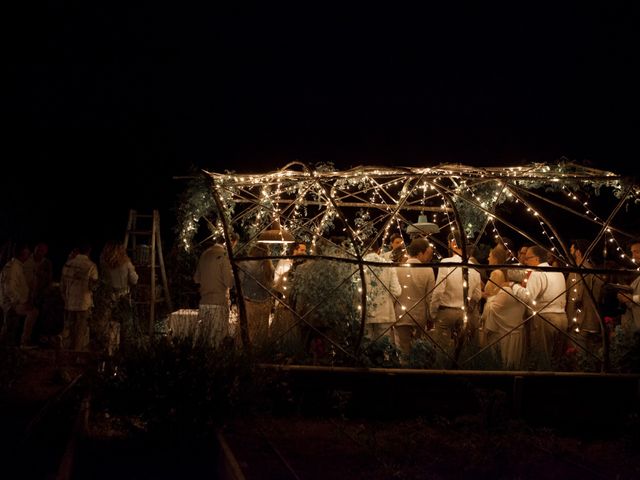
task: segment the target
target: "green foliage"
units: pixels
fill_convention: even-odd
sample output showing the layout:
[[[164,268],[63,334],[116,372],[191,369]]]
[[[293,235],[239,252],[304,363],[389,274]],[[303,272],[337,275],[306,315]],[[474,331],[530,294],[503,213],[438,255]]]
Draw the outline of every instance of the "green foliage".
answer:
[[[460,354],[460,360],[464,362],[463,368],[466,369],[491,371],[504,369],[497,355],[494,354],[490,348],[482,350],[474,341],[465,341]],[[469,359],[466,362],[465,359]]]
[[[640,333],[631,331],[621,326],[617,326],[610,340],[610,368],[611,372],[624,373],[635,373],[640,372]]]
[[[292,292],[292,301],[299,313],[304,314],[312,326],[330,331],[332,337],[338,338],[338,343],[351,336],[350,325],[359,321],[360,317],[356,301],[358,297],[356,285],[351,279],[356,270],[352,265],[336,261],[326,260],[308,260],[297,267]]]
[[[438,357],[438,352],[433,342],[427,339],[418,339],[412,343],[408,358],[408,367],[413,368],[422,368],[420,369],[436,368],[436,361]]]
[[[362,343],[362,352],[359,360],[362,362],[362,366],[373,368],[396,368],[400,367],[400,357],[401,353],[391,341],[388,336],[384,336],[375,341],[365,337]]]
[[[175,232],[178,238],[178,242],[179,248],[188,251],[192,248],[192,242],[199,229],[201,219],[210,217],[217,216],[218,212],[212,192],[212,187],[209,179],[200,173],[190,180],[186,189],[180,196],[177,202],[176,213],[176,222]]]
[[[193,346],[190,340],[172,342],[165,338],[159,341],[129,349],[126,356],[97,373],[93,380],[93,397],[96,408],[124,415],[140,415],[150,430],[180,431],[194,435],[206,435],[229,418],[255,406],[266,381],[264,376],[255,375],[252,360],[231,346],[215,349]]]

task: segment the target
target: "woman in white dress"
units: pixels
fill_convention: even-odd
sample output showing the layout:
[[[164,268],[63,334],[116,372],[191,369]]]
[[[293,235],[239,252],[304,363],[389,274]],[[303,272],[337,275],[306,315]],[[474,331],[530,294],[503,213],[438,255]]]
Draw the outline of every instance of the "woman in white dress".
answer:
[[[497,350],[504,368],[514,370],[521,369],[523,360],[525,342],[523,320],[526,306],[514,297],[511,287],[506,284],[506,271],[498,269],[493,271],[485,289],[486,302],[482,317],[486,334],[486,345],[492,345]],[[506,259],[503,250],[493,248],[489,255],[489,265],[505,264]]]

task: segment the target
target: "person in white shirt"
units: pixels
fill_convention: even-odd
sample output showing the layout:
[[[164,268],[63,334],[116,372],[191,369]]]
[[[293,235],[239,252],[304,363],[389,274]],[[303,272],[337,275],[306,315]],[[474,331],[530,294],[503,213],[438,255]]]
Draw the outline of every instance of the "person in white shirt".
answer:
[[[410,353],[412,341],[423,337],[430,321],[429,308],[432,293],[435,283],[435,279],[433,269],[429,267],[418,267],[412,266],[429,262],[433,254],[433,249],[425,238],[415,238],[407,248],[409,258],[406,263],[411,264],[411,267],[397,267],[397,275],[402,290],[396,305],[396,312],[397,320],[395,325],[397,345],[402,354],[406,356]]]
[[[450,354],[454,353],[460,343],[464,326],[467,320],[467,309],[473,310],[482,297],[482,284],[479,272],[472,268],[446,265],[462,263],[460,241],[457,235],[452,235],[449,240],[449,246],[453,254],[451,257],[445,258],[439,264],[435,288],[432,295],[430,310],[431,315],[434,319],[437,340],[442,348]],[[468,284],[465,284],[463,270],[467,271]],[[467,298],[465,303],[465,285]]]
[[[15,254],[8,263],[4,266],[0,275],[0,301],[4,315],[4,321],[0,337],[12,344],[19,331],[19,317],[24,318],[20,342],[20,346],[26,347],[33,346],[31,337],[39,312],[32,304],[29,285],[24,272],[24,264],[30,256],[30,249],[25,245],[18,245]]]
[[[365,334],[372,340],[376,341],[383,337],[387,337],[391,343],[395,345],[395,335],[393,328],[395,321],[394,301],[401,294],[401,287],[398,281],[396,270],[393,266],[372,266],[366,265],[365,270],[367,297],[365,328]],[[363,257],[364,261],[384,263],[390,262],[378,254],[378,248],[374,248]]]
[[[401,234],[396,233],[391,235],[390,240],[390,245],[391,249],[381,255],[385,260],[396,263],[401,263],[407,260],[407,256],[405,247],[404,240]]]
[[[89,343],[89,318],[91,309],[93,305],[93,291],[97,287],[98,277],[98,270],[96,264],[90,260],[89,255],[91,248],[88,244],[83,244],[78,249],[78,254],[63,266],[60,286],[65,305],[64,318],[64,326],[62,334],[62,348],[79,351],[88,349]]]
[[[514,295],[531,309],[533,313],[531,333],[531,346],[533,351],[539,353],[541,360],[551,366],[552,360],[558,360],[563,353],[563,349],[568,323],[566,312],[566,281],[562,272],[532,270],[525,287],[515,282],[507,282],[506,285],[512,287]],[[546,260],[547,256],[547,251],[539,245],[529,246],[525,260],[527,265],[539,267],[550,267]]]

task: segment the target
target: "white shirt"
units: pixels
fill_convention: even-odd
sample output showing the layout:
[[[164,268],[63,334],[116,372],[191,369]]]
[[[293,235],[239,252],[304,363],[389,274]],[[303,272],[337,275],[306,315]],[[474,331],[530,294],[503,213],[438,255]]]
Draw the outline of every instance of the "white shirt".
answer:
[[[61,291],[64,301],[66,310],[73,311],[85,311],[89,309],[93,306],[93,295],[92,290],[98,279],[98,272],[96,264],[90,260],[88,256],[83,254],[79,254],[70,260],[63,266],[61,278]]]
[[[432,316],[434,319],[440,307],[453,307],[462,309],[464,305],[463,290],[463,268],[452,266],[446,266],[447,263],[461,263],[462,259],[459,255],[455,254],[453,256],[443,259],[438,268],[438,275],[435,288],[432,295],[430,310]],[[479,302],[483,293],[481,289],[482,284],[480,275],[478,271],[472,268],[468,268],[468,300],[472,302]]]
[[[387,267],[365,266],[365,276],[367,280],[367,316],[366,321],[369,323],[391,323],[395,321],[394,297],[398,297],[401,293],[401,289],[395,268],[391,266]],[[364,260],[374,262],[386,262],[384,258],[373,252],[364,256]]]
[[[398,319],[397,325],[415,325],[414,320],[421,325],[425,325],[428,319],[430,302],[432,293],[435,283],[435,279],[433,269],[425,267],[420,268],[414,267],[397,267],[397,275],[402,291],[399,297],[396,312]],[[407,263],[412,264],[422,264],[417,258],[412,257],[408,259]]]
[[[529,277],[525,288],[515,282],[512,288],[515,296],[526,304],[535,312],[560,313],[565,313],[566,301],[566,283],[564,275],[560,272],[534,270]],[[551,267],[546,261],[537,265],[540,267]]]

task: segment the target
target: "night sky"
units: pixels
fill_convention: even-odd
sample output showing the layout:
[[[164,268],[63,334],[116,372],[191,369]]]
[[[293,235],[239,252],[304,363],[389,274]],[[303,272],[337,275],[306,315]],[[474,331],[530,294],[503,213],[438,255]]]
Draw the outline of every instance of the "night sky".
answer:
[[[7,12],[2,23],[6,70],[1,104],[4,118],[1,239],[47,240],[61,253],[82,236],[96,243],[123,236],[128,208],[159,209],[167,224],[184,183],[171,178],[189,173],[191,166],[218,171],[269,171],[295,160],[334,163],[339,169],[366,164],[424,166],[447,162],[489,166],[555,161],[562,157],[596,167],[634,175],[638,154],[638,9],[636,2],[607,2],[595,7],[582,2],[563,6],[535,2],[524,6],[455,5],[414,9],[399,5],[330,8],[321,3],[282,7],[240,8],[211,2],[209,7],[165,2],[51,2],[37,10]]]

